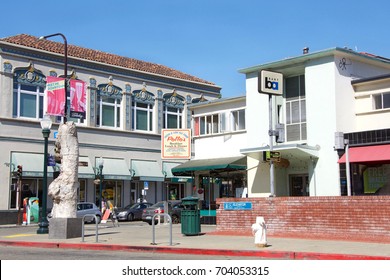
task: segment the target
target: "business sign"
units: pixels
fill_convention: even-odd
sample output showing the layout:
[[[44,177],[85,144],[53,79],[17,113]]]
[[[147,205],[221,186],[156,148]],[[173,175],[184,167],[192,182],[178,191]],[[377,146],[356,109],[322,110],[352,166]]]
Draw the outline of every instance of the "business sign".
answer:
[[[66,98],[65,89],[65,79],[49,76],[45,78],[47,82],[45,91],[46,101],[46,107],[45,105],[47,115],[56,116],[65,116],[65,102]]]
[[[224,210],[252,210],[252,202],[224,202]]]
[[[85,82],[84,81],[71,79],[69,83],[70,85],[70,117],[73,118],[78,118],[85,119],[86,105],[86,90],[87,86]]]
[[[191,129],[163,129],[161,134],[162,139],[161,154],[162,159],[191,159]]]
[[[261,93],[269,94],[274,95],[282,95],[283,93],[283,74],[275,72],[267,71],[268,70],[263,70],[259,72],[258,81],[258,92]]]

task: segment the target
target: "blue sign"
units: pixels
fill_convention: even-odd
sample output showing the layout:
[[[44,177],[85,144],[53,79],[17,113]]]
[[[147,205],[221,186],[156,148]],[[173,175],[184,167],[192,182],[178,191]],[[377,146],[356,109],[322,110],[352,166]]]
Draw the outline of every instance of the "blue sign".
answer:
[[[147,190],[149,189],[149,186],[148,181],[144,181],[144,189]]]
[[[224,210],[252,210],[252,202],[224,202]]]
[[[48,155],[47,160],[47,166],[56,166],[56,162],[55,161],[54,156],[50,155]]]
[[[53,134],[54,139],[57,139],[58,133],[58,131],[54,131]]]

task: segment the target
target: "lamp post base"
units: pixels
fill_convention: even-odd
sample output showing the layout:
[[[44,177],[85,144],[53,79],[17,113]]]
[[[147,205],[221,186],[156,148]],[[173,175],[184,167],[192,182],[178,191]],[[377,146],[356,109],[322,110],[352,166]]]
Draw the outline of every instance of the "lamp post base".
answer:
[[[43,221],[39,223],[39,227],[37,231],[37,234],[48,234],[49,232],[49,223],[47,221]]]

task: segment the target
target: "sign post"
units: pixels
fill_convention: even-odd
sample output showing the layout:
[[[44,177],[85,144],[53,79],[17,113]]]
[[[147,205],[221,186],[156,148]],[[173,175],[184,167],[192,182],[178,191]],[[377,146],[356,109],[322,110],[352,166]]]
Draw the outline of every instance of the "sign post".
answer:
[[[273,138],[276,134],[273,128],[272,115],[273,117],[272,102],[272,95],[283,95],[283,76],[281,73],[273,72],[265,70],[261,70],[259,74],[258,81],[258,92],[264,94],[269,94],[269,139],[270,153],[274,152],[273,151]],[[270,196],[275,196],[274,183],[274,160],[271,156],[270,159]]]

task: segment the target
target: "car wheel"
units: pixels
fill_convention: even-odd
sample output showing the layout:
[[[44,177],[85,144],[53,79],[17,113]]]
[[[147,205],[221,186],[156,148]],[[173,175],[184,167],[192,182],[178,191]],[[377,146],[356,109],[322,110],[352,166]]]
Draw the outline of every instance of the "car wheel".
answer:
[[[178,216],[176,215],[172,215],[171,219],[172,217],[172,224],[176,224],[180,223],[180,220]]]
[[[101,220],[101,216],[97,215],[97,223],[100,224]],[[93,219],[93,223],[95,223],[95,219]]]
[[[127,217],[127,221],[133,221],[134,219],[134,214],[133,213],[129,213]]]

